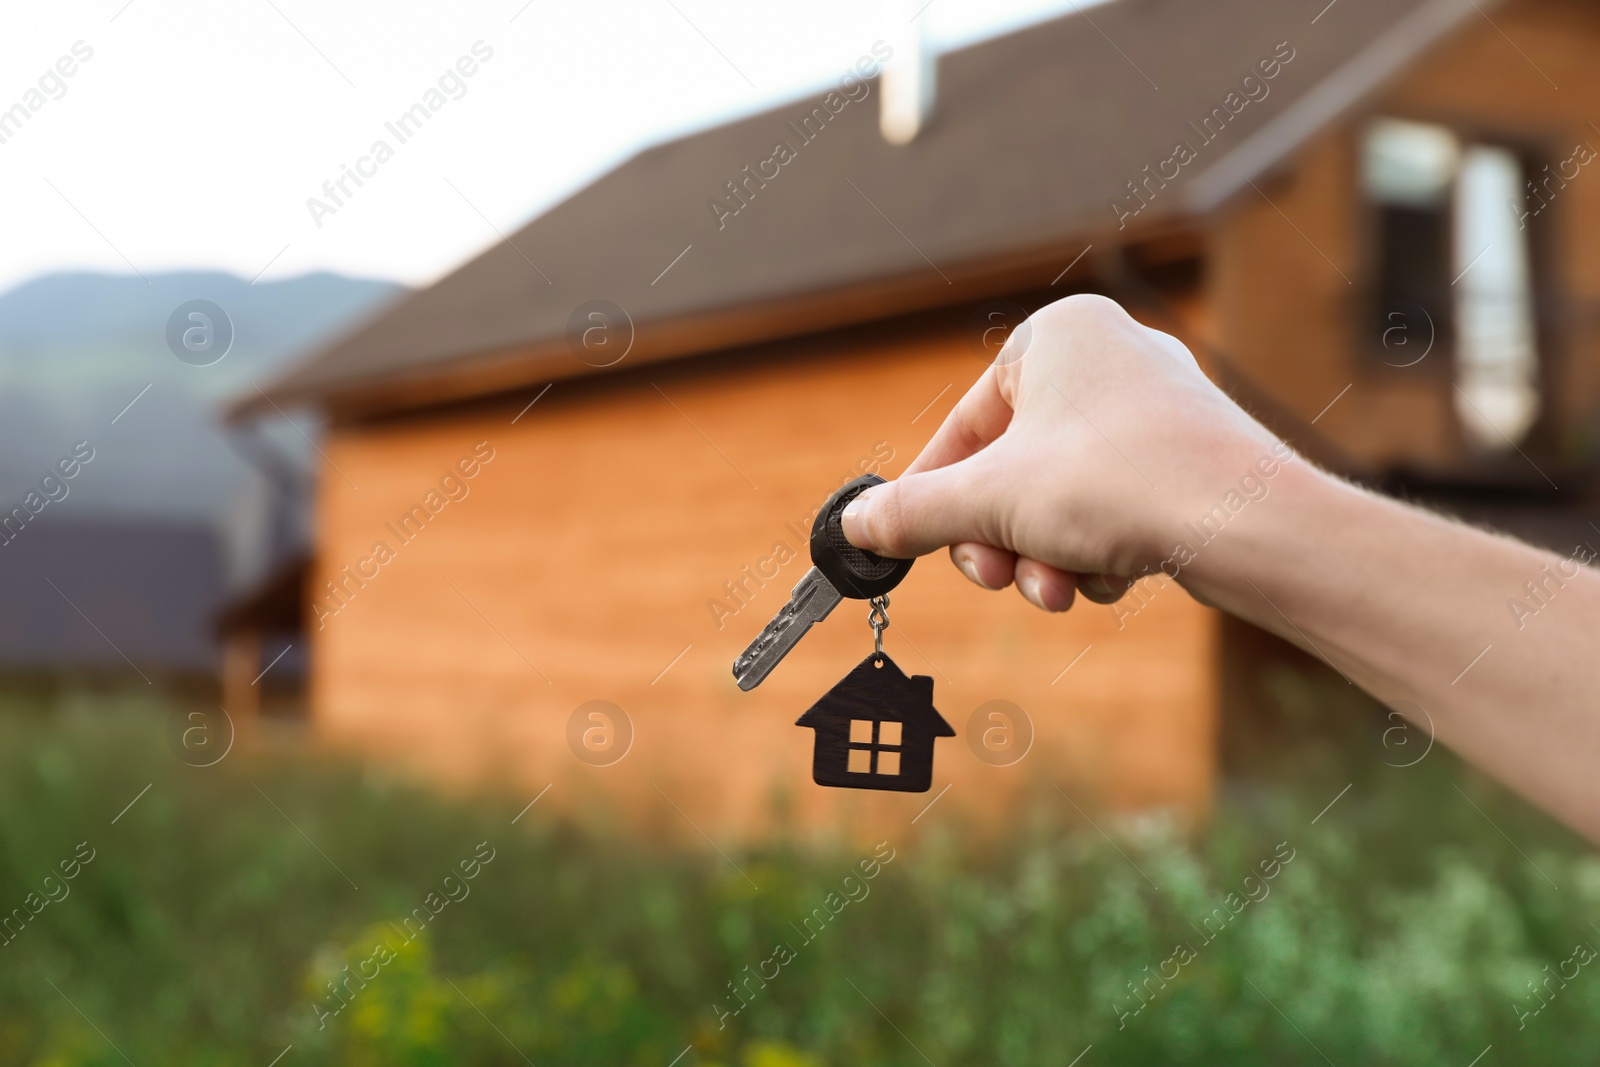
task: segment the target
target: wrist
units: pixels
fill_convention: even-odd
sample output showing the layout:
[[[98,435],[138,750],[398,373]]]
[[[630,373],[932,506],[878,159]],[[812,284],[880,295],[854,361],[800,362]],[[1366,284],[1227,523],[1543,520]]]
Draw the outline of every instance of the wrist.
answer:
[[[1308,550],[1330,526],[1339,495],[1357,491],[1310,464],[1282,442],[1269,439],[1236,456],[1237,478],[1219,483],[1211,499],[1190,507],[1190,514],[1176,525],[1170,557],[1175,566],[1163,562],[1163,569],[1202,602],[1255,621],[1263,621],[1262,583],[1274,584],[1271,575],[1298,570],[1306,565]]]

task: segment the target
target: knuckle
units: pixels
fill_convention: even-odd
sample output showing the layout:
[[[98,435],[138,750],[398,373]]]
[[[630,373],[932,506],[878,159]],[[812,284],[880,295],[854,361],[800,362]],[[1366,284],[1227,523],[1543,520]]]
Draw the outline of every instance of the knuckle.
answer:
[[[871,538],[882,554],[895,555],[906,547],[908,536],[903,496],[905,489],[901,481],[895,481],[881,487],[874,492],[873,506],[869,515]]]
[[[1174,335],[1158,331],[1153,331],[1162,349],[1175,360],[1181,364],[1190,366],[1198,367],[1198,362],[1191,349]]]
[[[1096,294],[1082,293],[1068,296],[1053,302],[1036,313],[1047,321],[1066,327],[1100,325],[1126,320],[1128,315],[1119,304],[1109,298]]]

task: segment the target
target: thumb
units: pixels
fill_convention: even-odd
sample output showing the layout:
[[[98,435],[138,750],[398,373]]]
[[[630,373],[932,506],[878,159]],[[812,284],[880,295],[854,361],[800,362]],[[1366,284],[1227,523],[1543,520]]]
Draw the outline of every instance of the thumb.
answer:
[[[856,497],[844,510],[840,519],[846,539],[856,546],[892,558],[912,558],[951,544],[973,541],[992,545],[996,524],[993,520],[998,506],[992,480],[982,477],[978,463],[980,455],[934,470],[903,475],[900,479],[875,486]]]

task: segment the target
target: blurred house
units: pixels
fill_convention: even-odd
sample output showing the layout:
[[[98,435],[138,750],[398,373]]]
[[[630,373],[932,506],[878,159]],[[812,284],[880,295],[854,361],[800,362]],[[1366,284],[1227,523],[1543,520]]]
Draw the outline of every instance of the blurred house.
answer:
[[[305,556],[309,442],[285,418],[224,433],[215,420],[218,400],[280,371],[286,358],[398,292],[396,285],[323,273],[257,283],[219,271],[152,272],[135,275],[65,272],[38,276],[0,294],[0,595],[8,609],[0,622],[0,688],[153,687],[213,707],[223,658],[214,616],[236,590],[259,591],[266,578]],[[264,632],[261,649],[245,676],[235,695],[253,698],[265,691],[272,710],[294,708],[303,642],[296,594],[289,615],[288,637]],[[176,356],[166,331],[175,309],[200,298],[220,309],[229,343],[217,359],[202,366]]]
[[[792,720],[871,649],[865,606],[848,601],[750,695],[734,689],[728,667],[806,569],[805,530],[824,496],[859,470],[899,473],[1026,311],[1076,290],[1104,291],[1188,342],[1212,374],[1304,453],[1353,477],[1477,509],[1565,547],[1586,528],[1585,493],[1600,437],[1600,255],[1585,235],[1600,233],[1600,134],[1586,109],[1600,92],[1600,10],[1564,0],[1356,0],[1288,5],[1262,0],[1123,0],[936,58],[901,36],[880,80],[881,44],[823,93],[641,152],[438,283],[389,309],[231,409],[236,422],[307,404],[327,415],[313,559],[300,606],[312,652],[312,714],[324,736],[471,780],[503,774],[525,783],[603,781],[609,794],[655,804],[658,790],[729,828],[761,819],[776,797],[805,822],[916,815],[926,798],[824,792],[808,781],[810,735]],[[1055,779],[1118,807],[1204,809],[1216,773],[1219,710],[1242,633],[1171,586],[1149,579],[1118,607],[1080,606],[1063,619],[972,589],[941,560],[924,561],[894,594],[886,646],[908,671],[931,674],[958,737],[938,747],[934,785],[957,784],[946,805],[995,808],[1031,780]],[[626,714],[585,718],[591,700],[610,700]]]
[[[203,525],[121,521],[59,520],[46,510],[35,524],[6,528],[0,580],[0,672],[7,684],[100,684],[122,689],[141,681],[173,691],[214,694],[220,649],[209,618],[223,591],[223,568],[216,536]]]

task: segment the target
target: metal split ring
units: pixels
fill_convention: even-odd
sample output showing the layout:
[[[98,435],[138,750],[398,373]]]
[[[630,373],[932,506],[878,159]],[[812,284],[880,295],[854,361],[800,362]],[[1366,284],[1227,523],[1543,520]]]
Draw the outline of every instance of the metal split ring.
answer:
[[[874,632],[875,654],[880,657],[883,655],[883,632],[890,624],[887,612],[890,603],[889,596],[872,597],[869,601],[871,608],[868,621]]]

